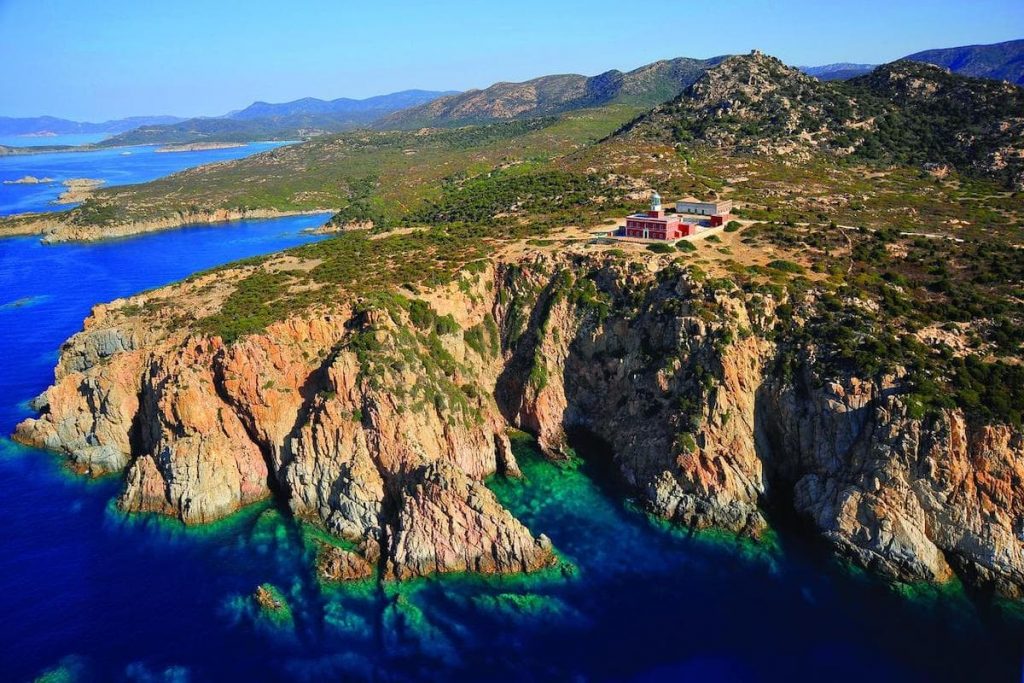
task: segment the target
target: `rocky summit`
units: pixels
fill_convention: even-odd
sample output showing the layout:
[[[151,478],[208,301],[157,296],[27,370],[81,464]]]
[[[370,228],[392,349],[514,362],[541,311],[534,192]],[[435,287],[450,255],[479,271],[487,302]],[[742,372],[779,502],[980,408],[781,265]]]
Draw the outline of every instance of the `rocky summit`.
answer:
[[[665,140],[682,145],[706,145],[721,150],[809,159],[813,154],[822,152],[855,160],[919,165],[949,165],[965,173],[999,178],[1016,189],[1024,188],[1024,169],[1019,152],[1024,143],[1024,91],[1012,84],[956,76],[939,67],[905,60],[884,65],[866,75],[846,81],[822,82],[774,58],[756,51],[748,55],[731,57],[706,71],[677,98],[646,113],[625,128],[634,139]]]

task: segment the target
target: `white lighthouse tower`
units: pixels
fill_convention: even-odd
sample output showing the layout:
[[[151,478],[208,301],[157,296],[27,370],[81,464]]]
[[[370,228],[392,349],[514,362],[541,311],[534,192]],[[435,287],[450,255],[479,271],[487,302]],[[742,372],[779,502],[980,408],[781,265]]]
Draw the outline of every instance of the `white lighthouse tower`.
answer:
[[[652,212],[659,213],[663,210],[662,204],[662,200],[660,194],[656,191],[654,191],[651,197],[650,209]]]

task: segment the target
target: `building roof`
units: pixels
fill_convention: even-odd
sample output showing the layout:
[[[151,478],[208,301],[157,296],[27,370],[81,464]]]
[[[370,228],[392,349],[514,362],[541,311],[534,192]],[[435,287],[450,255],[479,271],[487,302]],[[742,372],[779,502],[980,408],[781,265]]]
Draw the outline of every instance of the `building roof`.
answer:
[[[731,200],[723,199],[712,199],[704,200],[689,196],[676,201],[682,203],[705,204],[712,205],[716,205],[724,203]]]

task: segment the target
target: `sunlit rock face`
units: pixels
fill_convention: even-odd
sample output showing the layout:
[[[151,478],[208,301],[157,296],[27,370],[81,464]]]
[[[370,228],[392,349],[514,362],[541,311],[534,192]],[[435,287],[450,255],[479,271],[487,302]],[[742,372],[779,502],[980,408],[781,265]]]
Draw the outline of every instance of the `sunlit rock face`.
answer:
[[[495,473],[515,476],[520,472],[505,432],[511,426],[531,432],[547,458],[565,458],[572,433],[585,433],[608,444],[612,468],[630,494],[656,515],[693,528],[716,527],[756,536],[765,528],[764,505],[782,506],[803,516],[841,554],[885,577],[943,582],[956,573],[968,581],[1014,595],[1024,583],[1024,561],[1019,533],[1024,524],[1024,441],[1020,432],[1007,426],[974,424],[956,409],[920,418],[908,414],[900,373],[872,382],[853,376],[820,378],[808,361],[788,375],[780,372],[779,354],[792,352],[775,313],[780,300],[703,280],[665,257],[641,265],[624,256],[527,253],[463,273],[459,282],[410,295],[380,294],[285,318],[232,344],[116,307],[98,307],[82,331],[64,346],[54,385],[43,398],[44,414],[19,425],[17,439],[67,454],[77,466],[95,473],[126,470],[122,508],[173,515],[190,524],[218,519],[256,500],[275,495],[298,516],[359,549],[324,560],[329,574],[364,577],[372,566],[395,579],[450,571],[517,572],[548,566],[554,557],[549,540],[535,536],[496,500],[484,481]],[[186,305],[201,309],[212,304],[192,297]]]

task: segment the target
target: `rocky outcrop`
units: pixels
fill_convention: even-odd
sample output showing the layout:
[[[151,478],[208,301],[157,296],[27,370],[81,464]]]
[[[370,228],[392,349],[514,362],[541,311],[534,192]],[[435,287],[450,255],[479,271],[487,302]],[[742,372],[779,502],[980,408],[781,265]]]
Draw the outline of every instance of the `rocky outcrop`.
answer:
[[[245,147],[247,143],[233,142],[194,142],[192,143],[177,143],[164,145],[154,150],[157,153],[179,153],[184,152],[226,149]]]
[[[374,567],[371,560],[356,552],[331,545],[323,545],[317,555],[317,574],[323,580],[331,582],[338,582],[358,580],[371,577],[374,573]],[[378,558],[372,558],[373,562]]]
[[[355,310],[341,307],[330,314],[284,320],[231,346],[181,330],[148,334],[146,322],[98,309],[85,330],[64,346],[55,384],[40,402],[45,414],[18,427],[19,441],[64,452],[94,474],[125,469],[125,488],[117,503],[123,510],[167,514],[192,524],[213,521],[266,496],[278,495],[298,517],[361,545],[365,562],[380,562],[384,575],[402,578],[445,571],[509,572],[536,569],[554,561],[549,541],[536,538],[501,505],[481,481],[496,472],[518,472],[494,399],[474,388],[479,377],[495,376],[501,357],[467,350],[460,331],[443,334],[415,327],[402,299],[388,297]],[[488,314],[481,304],[465,312],[470,319]],[[351,557],[332,574],[353,574]]]
[[[71,242],[88,242],[127,237],[139,234],[199,225],[247,220],[271,219],[299,215],[313,215],[325,212],[317,211],[283,211],[259,209],[236,210],[217,209],[213,210],[179,211],[163,217],[143,220],[127,220],[105,224],[76,223],[71,212],[29,213],[0,218],[0,237],[41,234],[41,242],[48,244]],[[85,197],[80,195],[67,200],[73,202],[82,201]]]
[[[58,204],[72,204],[82,202],[92,196],[93,192],[104,184],[106,180],[82,178],[80,179],[72,179],[64,181],[63,184],[66,189],[61,193],[55,201]]]
[[[766,464],[784,488],[792,487],[793,506],[808,517],[843,554],[887,577],[940,581],[948,579],[956,568],[973,582],[991,584],[1005,594],[1017,594],[1024,585],[1024,562],[1020,534],[1024,524],[1022,501],[1024,474],[1024,440],[1020,433],[1004,425],[970,425],[961,411],[947,410],[925,419],[912,419],[898,393],[898,377],[881,386],[852,379],[815,389],[807,376],[798,387],[762,391],[763,407],[759,414]]]
[[[954,575],[1014,595],[1024,584],[1024,435],[1009,426],[973,424],[960,410],[944,410],[920,417],[907,410],[900,374],[870,382],[851,376],[822,378],[807,361],[792,378],[778,371],[786,344],[770,293],[744,293],[725,280],[707,281],[665,257],[653,269],[616,255],[573,256],[529,253],[462,274],[458,283],[408,298],[387,292],[287,319],[231,344],[189,333],[187,326],[155,327],[140,317],[100,308],[62,351],[55,384],[40,403],[45,412],[17,429],[21,441],[65,452],[74,462],[93,471],[127,470],[122,508],[172,514],[188,522],[210,521],[261,497],[276,495],[297,516],[360,549],[321,553],[321,573],[328,578],[363,577],[374,567],[383,577],[403,578],[444,571],[515,572],[549,565],[554,551],[503,508],[483,482],[494,473],[519,474],[505,431],[511,425],[532,432],[548,458],[570,457],[570,441],[582,435],[605,442],[620,483],[652,513],[686,526],[722,528],[756,536],[765,526],[766,504],[793,509],[842,555],[891,579],[943,581]]]
[[[68,218],[71,214],[61,214],[48,218],[41,217],[33,221],[34,231],[43,234],[42,242],[48,244],[67,242],[85,242],[119,238],[150,232],[173,229],[189,226],[229,222],[243,220],[270,219],[296,215],[309,215],[319,213],[315,211],[284,211],[261,209],[232,210],[226,209],[213,209],[214,210],[179,211],[165,217],[135,221],[129,220],[100,225],[96,224],[78,223]],[[81,201],[82,197],[76,197],[68,201]]]
[[[24,185],[47,184],[55,182],[54,178],[46,177],[41,178],[29,175],[27,175],[18,179],[12,180],[4,180],[1,184],[8,185]]]
[[[1020,153],[1024,145],[1024,90],[1013,84],[961,77],[934,66],[903,60],[880,66],[868,74],[845,81],[821,82],[774,58],[756,51],[731,57],[708,69],[673,101],[661,104],[625,126],[619,135],[691,147],[695,145],[775,157],[785,157],[785,164],[820,156],[851,157],[862,161],[949,167],[962,173],[995,179],[1014,191],[1024,188],[1024,162]],[[928,130],[928,143],[912,131]]]

